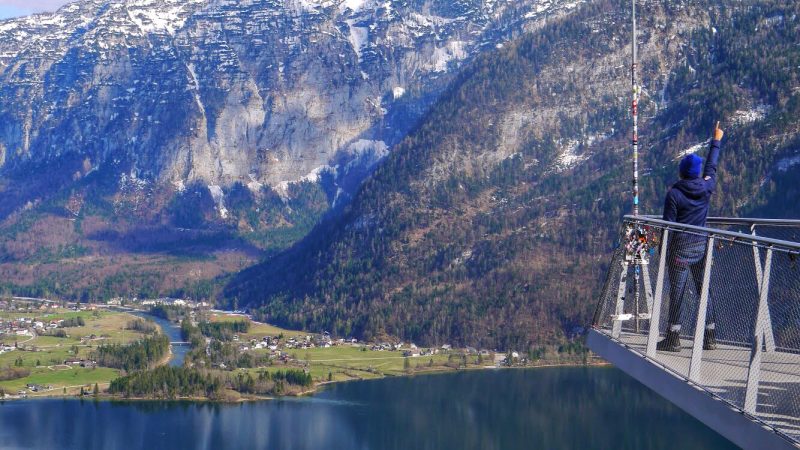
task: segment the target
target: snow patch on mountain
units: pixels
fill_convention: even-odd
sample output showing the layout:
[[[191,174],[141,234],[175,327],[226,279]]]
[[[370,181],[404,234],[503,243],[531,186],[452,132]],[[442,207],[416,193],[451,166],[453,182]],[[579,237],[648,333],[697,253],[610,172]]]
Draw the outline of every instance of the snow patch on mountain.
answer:
[[[762,120],[766,117],[771,108],[769,105],[760,105],[748,110],[738,110],[732,115],[731,121],[735,124],[742,125]]]
[[[449,42],[444,46],[435,49],[428,64],[424,64],[426,69],[436,72],[443,72],[448,70],[449,63],[453,61],[461,61],[467,57],[465,42],[456,40]]]
[[[352,46],[352,47],[358,58],[359,62],[361,62],[363,49],[368,45],[369,39],[369,29],[365,27],[356,26],[357,21],[353,19],[348,19],[346,22],[349,29],[348,39]]]
[[[706,141],[696,144],[680,152],[674,159],[678,160],[690,154],[694,154],[708,147],[711,141],[707,140]]]
[[[247,184],[248,189],[255,194],[256,194],[260,193],[263,188],[263,184],[257,181],[256,174],[249,174],[248,177],[249,177],[249,181]]]
[[[343,11],[347,9],[357,12],[366,7],[367,3],[367,0],[344,0],[339,8]]]
[[[560,172],[568,169],[589,158],[587,154],[578,154],[577,151],[581,143],[579,140],[569,140],[562,148],[556,159],[555,168],[556,172]]]
[[[187,7],[194,3],[203,3],[203,0],[135,0],[126,4],[126,9],[131,20],[145,33],[151,33],[166,32],[171,35],[174,35],[176,31],[183,26],[188,16],[187,11]]]
[[[336,174],[337,168],[325,164],[314,169],[306,175],[294,180],[281,181],[272,187],[285,202],[289,199],[289,189],[291,185],[305,182],[314,183],[318,183],[320,180],[323,173],[328,172]]]
[[[563,146],[556,159],[554,170],[560,172],[571,168],[584,161],[588,160],[592,154],[588,149],[593,145],[605,141],[610,135],[601,133],[592,135],[586,136],[581,140],[576,139],[570,140]],[[579,154],[577,150],[583,147],[583,152]]]
[[[226,219],[228,216],[228,211],[225,207],[224,202],[224,195],[223,191],[221,187],[217,185],[208,185],[209,191],[216,205],[216,208],[219,214],[222,219]]]

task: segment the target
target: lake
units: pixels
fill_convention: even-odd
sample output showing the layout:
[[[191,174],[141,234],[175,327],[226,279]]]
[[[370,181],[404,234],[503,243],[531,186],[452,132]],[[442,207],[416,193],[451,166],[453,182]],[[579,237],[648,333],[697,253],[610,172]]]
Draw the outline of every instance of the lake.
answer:
[[[334,384],[312,397],[227,405],[191,402],[119,402],[65,399],[12,401],[0,404],[0,448],[5,449],[357,449],[549,449],[567,448],[666,449],[735,449],[732,444],[615,368],[545,368],[476,371]]]

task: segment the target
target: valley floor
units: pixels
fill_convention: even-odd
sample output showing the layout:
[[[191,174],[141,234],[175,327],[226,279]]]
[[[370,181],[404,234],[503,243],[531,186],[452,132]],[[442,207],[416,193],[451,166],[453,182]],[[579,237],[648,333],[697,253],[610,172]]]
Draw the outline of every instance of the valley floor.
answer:
[[[290,371],[310,375],[311,383],[307,385],[286,384],[276,395],[308,395],[331,383],[457,371],[519,367],[539,367],[593,365],[605,363],[585,354],[553,353],[531,361],[511,353],[503,354],[484,350],[441,348],[418,348],[412,344],[392,343],[365,343],[281,328],[253,321],[243,315],[217,311],[205,311],[202,319],[208,323],[230,323],[245,320],[250,323],[247,331],[235,335],[232,342],[216,342],[210,338],[206,339],[206,354],[210,355],[209,365],[200,367],[191,362],[186,365],[221,379],[272,377]],[[19,377],[0,381],[0,389],[7,399],[87,395],[104,398],[122,398],[107,393],[111,381],[123,375],[119,370],[95,365],[90,353],[99,345],[111,343],[128,344],[143,338],[145,334],[129,329],[129,323],[137,318],[132,313],[89,306],[82,311],[55,307],[31,311],[0,311],[0,323],[6,323],[6,334],[0,335],[0,366],[7,373],[17,369]],[[211,348],[215,345],[225,346],[239,358],[243,355],[259,363],[254,367],[228,367],[213,358]],[[229,385],[215,401],[243,401],[273,398],[275,391],[264,395],[237,391]],[[57,321],[82,318],[84,324],[78,327],[56,328]],[[171,351],[153,366],[166,366],[173,356]],[[13,326],[28,333],[20,336],[11,330]],[[207,399],[192,396],[183,398],[196,400]],[[54,330],[65,330],[58,337]]]

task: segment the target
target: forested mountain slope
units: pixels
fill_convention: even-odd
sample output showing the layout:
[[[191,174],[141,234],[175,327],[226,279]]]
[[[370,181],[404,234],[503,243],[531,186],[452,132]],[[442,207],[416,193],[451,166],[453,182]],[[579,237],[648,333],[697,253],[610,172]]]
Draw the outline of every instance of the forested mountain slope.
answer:
[[[405,136],[465,64],[484,51],[556,16],[572,13],[573,0],[76,0],[54,12],[0,21],[0,292],[102,301],[114,296],[141,297],[164,295],[207,297],[212,278],[236,271],[300,239],[332,207],[345,204],[368,172]]]
[[[463,71],[457,81],[416,128],[376,170],[342,214],[323,223],[295,247],[241,274],[227,286],[226,299],[280,324],[368,337],[390,335],[430,344],[449,342],[500,348],[527,348],[562,341],[587,322],[622,215],[630,210],[629,3],[605,0],[582,5],[575,14],[552,21],[537,31],[480,58]],[[671,1],[647,2],[641,18],[641,75],[644,87],[640,116],[643,155],[642,186],[643,212],[659,213],[665,188],[676,178],[677,160],[687,151],[704,151],[714,120],[721,120],[727,132],[720,165],[720,188],[712,206],[713,214],[796,216],[800,155],[800,48],[795,40],[800,33],[800,5],[789,0],[724,4],[714,1]]]

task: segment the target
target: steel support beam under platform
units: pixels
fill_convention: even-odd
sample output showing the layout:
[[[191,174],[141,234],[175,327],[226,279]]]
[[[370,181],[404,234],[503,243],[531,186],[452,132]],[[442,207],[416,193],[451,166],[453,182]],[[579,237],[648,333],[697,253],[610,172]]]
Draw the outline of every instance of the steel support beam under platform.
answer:
[[[795,449],[799,448],[783,436],[741,411],[736,409],[685,379],[674,374],[656,362],[629,348],[623,343],[595,330],[590,330],[587,339],[588,346],[591,350],[634,378],[705,424],[740,447],[747,449]]]

